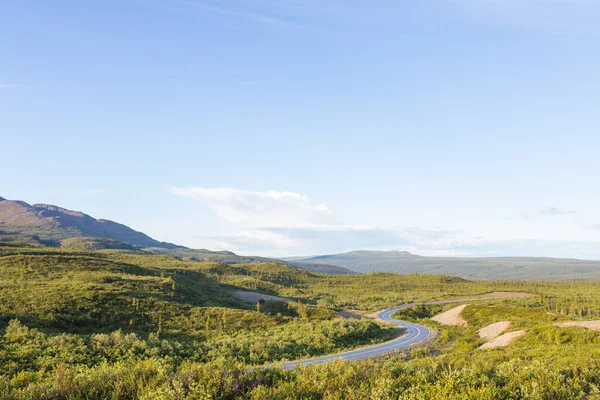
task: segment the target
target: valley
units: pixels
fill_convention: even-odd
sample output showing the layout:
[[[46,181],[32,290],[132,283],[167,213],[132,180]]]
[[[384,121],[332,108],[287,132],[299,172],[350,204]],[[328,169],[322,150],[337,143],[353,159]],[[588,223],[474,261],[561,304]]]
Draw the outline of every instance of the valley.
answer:
[[[600,334],[572,324],[600,319],[600,299],[598,282],[472,281],[442,275],[402,275],[383,273],[360,275],[332,275],[309,272],[273,263],[227,264],[220,262],[183,261],[172,256],[141,253],[134,250],[87,250],[12,245],[0,245],[0,315],[0,392],[10,399],[59,398],[75,399],[102,396],[137,399],[156,393],[170,397],[194,398],[205,395],[211,398],[271,398],[300,397],[308,390],[320,399],[343,393],[346,398],[363,398],[383,390],[386,397],[410,398],[411,394],[455,396],[463,392],[483,395],[493,387],[500,397],[521,393],[543,379],[547,396],[594,392]],[[525,331],[512,344],[487,350],[477,331],[499,321],[511,321],[507,333]],[[465,326],[441,325],[430,318],[465,303],[460,315],[466,322]],[[349,308],[366,314],[386,308],[391,310],[379,314],[381,320],[340,318],[337,312]],[[239,300],[239,292],[260,293],[278,298],[253,304]],[[577,373],[579,384],[567,387],[558,383],[563,375]],[[548,372],[547,364],[564,365],[560,372]],[[406,329],[397,340],[396,324]],[[430,374],[426,381],[415,380],[419,374]],[[536,379],[524,372],[536,367]]]
[[[557,280],[552,268],[538,264],[536,273],[547,271],[546,279],[472,280],[446,274],[432,274],[427,267],[420,273],[369,272],[357,274],[333,265],[340,260],[332,257],[286,260],[239,256],[231,252],[200,250],[159,242],[120,224],[99,222],[86,215],[51,206],[33,207],[3,200],[0,207],[5,235],[0,244],[0,392],[6,399],[117,399],[210,398],[219,399],[342,398],[347,399],[386,398],[593,398],[598,393],[599,359],[600,282],[593,280]],[[423,258],[398,252],[385,255],[415,260]],[[121,228],[90,231],[85,227],[98,225]],[[104,232],[102,237],[76,236],[93,232]],[[480,260],[479,268],[493,270]],[[119,234],[127,231],[133,240]]]

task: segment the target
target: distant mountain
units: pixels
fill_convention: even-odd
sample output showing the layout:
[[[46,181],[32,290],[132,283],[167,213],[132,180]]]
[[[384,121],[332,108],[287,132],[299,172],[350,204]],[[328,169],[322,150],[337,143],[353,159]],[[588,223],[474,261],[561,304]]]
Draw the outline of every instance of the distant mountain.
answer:
[[[96,219],[84,213],[46,204],[37,204],[31,205],[26,202],[7,200],[0,196],[0,242],[13,242],[87,250],[143,250],[148,252],[164,254],[195,261],[219,261],[228,263],[275,262],[296,268],[314,272],[337,274],[346,274],[355,273],[342,267],[317,263],[304,263],[256,257],[239,256],[231,252],[225,251],[196,250],[170,243],[158,241],[141,232],[136,231],[125,225],[104,219]]]
[[[217,261],[230,264],[250,263],[259,262],[273,262],[289,266],[295,268],[313,272],[333,274],[357,274],[355,272],[339,266],[331,265],[324,263],[319,263],[301,262],[253,256],[241,256],[228,251],[212,251],[204,249],[192,249],[180,247],[176,249],[148,248],[143,250],[158,254],[167,254],[172,255],[184,260],[197,261]]]
[[[89,237],[110,239],[115,240],[139,247],[156,247],[168,249],[174,249],[180,247],[174,244],[156,241],[143,233],[134,230],[124,225],[112,221],[94,218],[84,213],[46,204],[38,204],[30,205],[22,201],[14,201],[3,199],[0,202],[0,240],[7,241],[11,240],[50,245],[58,245],[61,240],[76,237]]]
[[[346,253],[319,256],[286,258],[287,261],[313,263],[322,263],[340,266],[359,273],[378,272],[390,272],[402,274],[418,273],[423,274],[441,274],[457,276],[467,279],[488,280],[492,279],[513,280],[600,280],[600,261],[535,257],[460,258],[448,257],[424,257],[401,251],[355,251]]]

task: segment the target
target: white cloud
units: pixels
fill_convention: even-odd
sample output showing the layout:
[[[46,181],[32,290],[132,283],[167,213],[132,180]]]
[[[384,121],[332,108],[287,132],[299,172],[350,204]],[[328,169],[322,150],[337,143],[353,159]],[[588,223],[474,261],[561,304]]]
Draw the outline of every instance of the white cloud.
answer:
[[[219,14],[232,16],[247,19],[258,22],[271,24],[278,25],[284,25],[286,26],[290,24],[282,20],[269,17],[263,15],[246,12],[239,12],[219,7],[209,6],[204,5],[196,3],[192,6],[196,7]]]
[[[212,246],[216,249],[227,249],[242,253],[280,254],[302,254],[307,251],[318,252],[344,251],[360,248],[395,248],[407,244],[395,231],[371,227],[351,226],[339,223],[334,219],[332,211],[326,204],[313,202],[308,197],[298,193],[278,190],[252,191],[233,188],[223,188],[173,187],[169,189],[173,194],[194,199],[211,208],[223,219],[237,228],[237,232],[231,235],[219,236],[196,236],[191,238],[205,246]]]
[[[0,83],[0,89],[28,89],[32,87],[26,85],[12,84]]]
[[[240,254],[248,254],[270,256],[282,256],[311,254],[334,253],[366,248],[371,249],[397,249],[409,245],[407,241],[399,237],[396,232],[382,229],[359,228],[332,226],[333,227],[323,226],[307,228],[260,228],[244,230],[229,236],[207,237],[195,237],[206,245],[203,247],[211,247],[215,250],[230,250]]]
[[[403,250],[423,256],[486,257],[511,256],[541,256],[592,259],[600,259],[600,242],[595,241],[518,239],[508,240],[498,240],[486,237],[473,237],[457,234],[453,231],[437,232],[428,228],[413,228],[397,231],[381,229],[357,229],[351,228],[331,230],[270,228],[245,230],[231,236],[211,237],[198,237],[204,247],[214,250],[229,250],[240,254],[279,257],[288,256],[330,254],[362,249],[375,250]],[[423,232],[415,234],[416,230]]]
[[[370,25],[374,27],[392,26],[397,27],[399,21],[404,22],[403,18],[412,17],[427,21],[424,14],[414,14],[414,7],[408,2],[393,0],[368,1],[318,0],[231,0],[227,2],[215,0],[161,0],[161,7],[167,5],[169,9],[223,17],[228,19],[268,25],[281,28],[288,28],[326,32],[341,27],[356,29]],[[449,7],[458,9],[469,17],[487,24],[506,26],[524,26],[569,32],[590,31],[597,31],[597,20],[600,15],[600,2],[593,0],[437,0],[423,2],[422,8],[427,8],[432,15],[438,10],[445,10]]]
[[[575,212],[562,210],[556,207],[544,207],[546,208],[542,208],[539,212],[540,215],[545,216],[551,216],[562,215],[575,214]]]
[[[548,206],[538,210],[534,212],[528,212],[521,214],[521,218],[527,220],[537,217],[550,217],[555,216],[568,215],[577,214],[575,211],[565,210],[552,206]]]
[[[231,232],[216,236],[189,236],[191,243],[182,243],[187,245],[214,250],[229,250],[237,253],[270,256],[283,256],[334,253],[360,249],[383,250],[406,250],[420,255],[488,256],[513,255],[600,258],[600,243],[592,241],[539,239],[532,236],[517,240],[481,235],[475,231],[451,230],[436,226],[430,227],[415,226],[395,229],[348,225],[335,220],[332,210],[326,204],[315,202],[300,193],[279,190],[255,191],[230,188],[171,187],[171,193],[193,199],[214,210],[225,222]],[[543,221],[552,222],[551,217],[569,215],[575,212],[549,206],[527,213],[528,218],[538,217],[537,225]],[[522,235],[527,237],[527,232],[523,230]]]
[[[282,12],[288,8],[283,3],[273,4],[262,4],[257,3],[249,4],[245,2],[233,2],[224,6],[223,2],[215,1],[171,0],[170,3],[172,7],[207,13],[246,20],[257,23],[284,27],[303,28],[303,26],[294,20],[298,17],[285,12]]]
[[[565,258],[600,259],[600,241],[554,240],[525,239],[501,240],[496,240],[481,238],[471,242],[465,241],[456,245],[453,249],[455,255],[478,256],[537,256]]]
[[[229,222],[248,227],[300,227],[323,226],[334,224],[331,211],[325,204],[316,204],[312,202],[305,196],[294,192],[270,190],[261,192],[244,190],[232,188],[186,188],[174,187],[170,189],[173,194],[195,199],[215,210],[219,216]]]
[[[443,229],[439,227],[410,227],[400,233],[404,237],[408,238],[413,243],[446,243],[450,240],[454,240],[456,236],[461,231]]]
[[[233,235],[227,236],[195,236],[191,239],[197,240],[205,247],[211,250],[227,250],[242,254],[246,254],[261,255],[271,253],[275,250],[280,251],[292,251],[302,246],[301,242],[285,235],[263,229],[253,229],[251,230],[242,230]]]

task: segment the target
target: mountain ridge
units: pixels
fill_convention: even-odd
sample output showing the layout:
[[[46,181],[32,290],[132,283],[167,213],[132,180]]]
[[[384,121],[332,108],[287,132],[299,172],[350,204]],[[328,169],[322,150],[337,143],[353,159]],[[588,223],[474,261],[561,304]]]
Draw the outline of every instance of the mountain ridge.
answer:
[[[313,272],[340,274],[355,273],[345,268],[321,263],[304,263],[251,256],[241,256],[229,251],[214,251],[202,249],[194,249],[167,242],[158,241],[143,233],[120,223],[104,219],[97,219],[80,211],[76,211],[50,204],[40,203],[31,205],[21,200],[10,200],[0,197],[0,242],[17,242],[47,246],[86,249],[109,249],[129,251],[143,251],[168,255],[193,261],[216,261],[230,263],[273,262]]]
[[[146,247],[177,248],[182,247],[171,243],[158,241],[141,232],[134,230],[127,226],[110,220],[94,218],[84,213],[49,204],[41,203],[31,205],[23,201],[3,199],[0,203],[0,229],[9,235],[12,231],[15,241],[26,239],[27,242],[37,242],[41,244],[57,244],[61,240],[76,237],[92,237],[116,240],[136,246]]]
[[[406,274],[418,273],[423,274],[443,274],[456,276],[467,279],[481,279],[566,280],[600,280],[600,260],[582,260],[571,258],[532,257],[429,257],[396,250],[392,251],[381,251],[360,250],[343,253],[317,256],[301,257],[293,257],[294,262],[324,263],[344,267],[358,273],[383,272]]]

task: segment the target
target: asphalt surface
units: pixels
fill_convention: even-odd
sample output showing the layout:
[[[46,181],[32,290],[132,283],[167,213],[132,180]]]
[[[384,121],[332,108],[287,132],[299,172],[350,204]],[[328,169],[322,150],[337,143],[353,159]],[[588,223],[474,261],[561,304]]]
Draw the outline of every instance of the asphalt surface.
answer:
[[[412,303],[381,311],[378,315],[378,318],[385,321],[406,329],[406,333],[400,337],[384,343],[368,347],[341,353],[302,360],[291,361],[267,366],[264,368],[275,367],[282,367],[287,370],[293,369],[300,366],[305,366],[318,363],[323,363],[334,360],[339,359],[350,361],[379,357],[401,351],[427,343],[432,334],[430,329],[421,325],[395,319],[390,316],[398,310],[413,307],[418,304]],[[434,305],[480,301],[499,300],[509,298],[505,297],[503,298],[483,298],[452,300],[424,303],[426,305]]]

